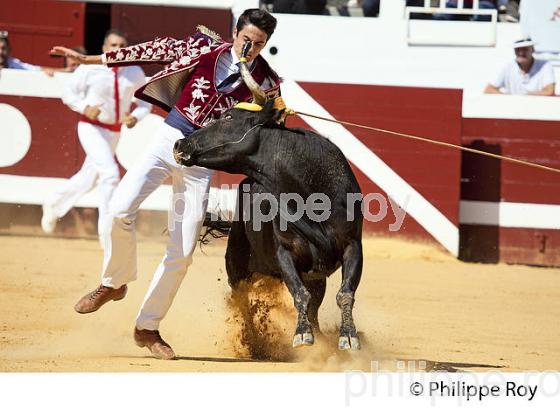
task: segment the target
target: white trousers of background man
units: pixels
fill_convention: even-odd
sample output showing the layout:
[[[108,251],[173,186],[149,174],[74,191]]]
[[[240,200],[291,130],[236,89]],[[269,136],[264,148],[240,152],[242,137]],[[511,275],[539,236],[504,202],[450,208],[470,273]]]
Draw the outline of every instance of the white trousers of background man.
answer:
[[[160,322],[168,311],[192,260],[192,256],[199,236],[207,206],[207,196],[213,171],[202,167],[185,167],[178,165],[173,157],[173,147],[175,142],[184,136],[180,131],[163,123],[157,131],[152,144],[147,151],[125,175],[115,191],[110,206],[111,224],[104,237],[104,263],[102,277],[102,285],[117,288],[136,279],[137,273],[137,262],[135,230],[135,222],[138,210],[142,202],[170,176],[172,180],[173,196],[170,202],[168,223],[169,239],[164,257],[157,268],[138,316],[136,325],[138,329],[157,330]]]
[[[85,160],[80,170],[74,175],[63,183],[52,196],[47,199],[46,205],[50,206],[55,217],[62,218],[74,206],[79,199],[97,184],[99,195],[99,206],[98,233],[102,238],[104,226],[107,226],[109,214],[109,202],[120,179],[119,169],[114,156],[120,134],[95,125],[79,121],[77,130],[79,140],[86,154]]]

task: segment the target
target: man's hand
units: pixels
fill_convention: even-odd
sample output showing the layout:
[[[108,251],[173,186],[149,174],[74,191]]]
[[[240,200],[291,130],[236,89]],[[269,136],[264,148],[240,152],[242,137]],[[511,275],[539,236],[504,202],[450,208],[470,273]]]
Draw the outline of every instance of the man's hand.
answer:
[[[52,67],[41,67],[41,71],[50,77],[53,77],[55,73],[62,72],[66,73],[70,73],[74,71],[71,67],[58,68]]]
[[[489,94],[504,94],[500,89],[496,87],[491,84],[487,84],[487,85],[484,90],[484,93]]]
[[[84,113],[83,114],[89,119],[94,121],[97,120],[98,116],[99,116],[100,112],[99,106],[89,106],[89,105],[84,109]]]
[[[44,67],[41,68],[41,69],[47,76],[52,77],[53,77],[56,70],[50,68]]]
[[[65,47],[59,46],[54,46],[50,51],[50,55],[55,56],[59,56],[67,58],[80,64],[102,64],[101,55],[85,55],[80,53],[76,51]]]
[[[132,128],[136,125],[138,121],[136,117],[133,116],[128,113],[126,113],[122,122],[123,124],[127,126],[128,129]]]
[[[528,95],[541,96],[554,96],[555,94],[555,83],[551,83],[551,84],[546,85],[543,89],[537,92],[529,92]]]

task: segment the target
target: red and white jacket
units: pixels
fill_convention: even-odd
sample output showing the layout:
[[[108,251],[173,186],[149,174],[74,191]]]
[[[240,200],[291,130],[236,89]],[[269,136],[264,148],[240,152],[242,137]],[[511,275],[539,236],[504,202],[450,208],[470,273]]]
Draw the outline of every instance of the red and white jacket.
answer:
[[[152,77],[147,83],[136,91],[135,97],[158,106],[168,112],[175,106],[194,126],[203,127],[214,121],[225,111],[241,101],[250,101],[252,97],[250,90],[243,83],[226,94],[218,92],[214,80],[217,60],[222,52],[230,51],[232,44],[221,40],[219,36],[203,26],[198,26],[198,31],[193,35],[183,40],[177,40],[169,37],[161,38],[148,42],[111,51],[103,54],[103,62],[109,66],[139,65],[157,63],[166,64],[165,68]],[[257,83],[261,84],[266,83],[274,85],[263,91],[272,98],[279,95],[280,79],[263,58],[258,55],[251,67],[251,72]]]

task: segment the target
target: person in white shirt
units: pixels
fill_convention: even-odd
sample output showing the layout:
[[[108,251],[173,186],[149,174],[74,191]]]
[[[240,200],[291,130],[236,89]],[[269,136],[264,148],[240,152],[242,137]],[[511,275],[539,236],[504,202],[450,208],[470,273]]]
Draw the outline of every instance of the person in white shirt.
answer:
[[[134,92],[146,82],[143,70],[136,66],[109,68],[103,65],[80,65],[67,81],[63,94],[63,102],[74,111],[81,114],[78,126],[78,138],[86,154],[85,160],[80,170],[73,176],[62,184],[44,203],[41,225],[45,232],[52,233],[59,218],[63,217],[75,204],[79,198],[89,191],[97,184],[99,192],[99,204],[98,235],[102,236],[108,222],[109,202],[120,179],[119,169],[114,156],[120,134],[120,129],[123,124],[131,128],[151,111],[151,104],[138,100],[134,100]],[[127,42],[123,34],[116,30],[111,30],[106,34],[103,46],[103,52],[125,47]],[[129,113],[133,100],[137,106],[134,111]]]
[[[495,78],[487,85],[484,91],[485,93],[494,94],[533,95],[542,96],[553,96],[555,92],[555,78],[553,68],[550,62],[533,58],[534,48],[534,42],[529,38],[515,41],[514,48],[516,59],[512,61],[502,68]]]

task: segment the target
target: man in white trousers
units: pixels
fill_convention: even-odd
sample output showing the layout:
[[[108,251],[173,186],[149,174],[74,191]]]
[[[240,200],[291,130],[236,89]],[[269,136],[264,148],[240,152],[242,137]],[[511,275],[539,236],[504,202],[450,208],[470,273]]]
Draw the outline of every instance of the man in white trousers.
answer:
[[[143,200],[170,176],[173,189],[168,230],[170,235],[165,255],[157,268],[136,321],[134,338],[138,346],[148,348],[157,359],[175,359],[175,353],[159,334],[159,324],[168,311],[190,264],[207,207],[207,199],[212,171],[201,167],[181,167],[173,158],[173,146],[178,139],[187,138],[193,132],[212,123],[225,111],[241,101],[251,101],[252,93],[239,76],[239,59],[244,45],[250,41],[247,63],[255,80],[269,96],[278,96],[280,79],[259,54],[276,28],[276,19],[264,10],[248,9],[241,14],[233,32],[234,43],[225,42],[207,28],[199,26],[198,32],[182,40],[177,40],[167,37],[94,56],[85,56],[63,47],[54,47],[50,53],[72,58],[83,64],[98,64],[102,62],[110,66],[119,66],[143,63],[167,64],[165,68],[135,93],[137,97],[161,107],[169,113],[164,123],[157,131],[151,147],[126,174],[114,193],[110,208],[112,219],[111,228],[104,237],[104,259],[101,286],[83,297],[74,308],[79,313],[94,312],[107,302],[124,298],[128,283],[136,279],[137,271],[135,221],[138,209]]]
[[[134,99],[134,91],[146,82],[143,70],[137,66],[111,69],[103,65],[80,65],[65,84],[62,100],[71,109],[81,115],[78,125],[78,138],[86,154],[85,160],[81,168],[76,174],[59,186],[57,190],[44,202],[41,226],[45,232],[52,233],[59,218],[63,217],[83,195],[97,185],[99,193],[99,206],[98,233],[101,239],[109,222],[109,202],[120,179],[119,169],[114,156],[119,139],[121,126],[133,127],[150,112],[151,105],[143,101]],[[127,40],[121,32],[113,29],[107,32],[103,44],[103,51],[106,52],[127,46]],[[131,105],[133,101],[138,105],[130,114]]]

